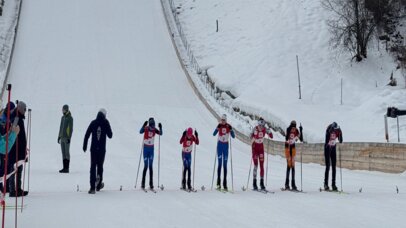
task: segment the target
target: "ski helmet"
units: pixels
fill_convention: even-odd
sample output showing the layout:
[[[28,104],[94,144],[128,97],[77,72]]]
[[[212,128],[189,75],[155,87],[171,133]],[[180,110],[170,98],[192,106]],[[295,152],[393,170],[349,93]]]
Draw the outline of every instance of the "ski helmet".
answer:
[[[265,126],[265,122],[263,118],[261,118],[263,117],[259,118],[258,123],[258,125],[263,126]]]
[[[335,122],[334,121],[331,125],[333,129],[337,129],[338,128],[338,124]]]
[[[296,121],[294,120],[291,121],[291,126],[297,127],[296,126]]]
[[[62,111],[65,112],[69,111],[69,107],[66,103],[64,106],[63,104]]]
[[[193,135],[193,129],[189,127],[186,132],[187,136],[189,136],[189,137]]]

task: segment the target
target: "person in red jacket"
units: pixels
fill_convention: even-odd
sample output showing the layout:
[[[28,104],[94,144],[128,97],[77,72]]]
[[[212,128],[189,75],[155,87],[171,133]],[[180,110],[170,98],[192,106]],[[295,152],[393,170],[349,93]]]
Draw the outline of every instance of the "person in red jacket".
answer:
[[[290,125],[287,129],[286,131],[285,144],[285,154],[287,162],[286,178],[285,185],[285,189],[289,190],[290,189],[289,184],[289,180],[290,170],[292,170],[292,180],[291,184],[292,190],[298,191],[297,190],[297,188],[295,184],[295,163],[296,149],[295,144],[297,140],[303,141],[302,134],[301,135],[302,129],[301,125],[300,128],[299,126],[300,132],[296,127],[296,121],[292,120]]]
[[[180,140],[180,144],[182,144],[182,157],[183,163],[182,184],[182,189],[186,189],[186,173],[188,173],[187,182],[187,188],[192,191],[191,180],[191,163],[193,147],[193,142],[197,145],[199,145],[198,131],[197,133],[196,129],[193,136],[193,130],[192,128],[188,128],[188,129],[184,131]]]
[[[260,118],[258,121],[258,125],[254,128],[250,136],[252,145],[252,159],[254,164],[253,177],[253,188],[254,190],[258,190],[257,183],[257,176],[258,162],[259,160],[260,170],[260,186],[261,190],[265,190],[264,179],[264,147],[263,142],[266,135],[267,133],[272,140],[273,136],[271,130],[266,128],[264,119]]]

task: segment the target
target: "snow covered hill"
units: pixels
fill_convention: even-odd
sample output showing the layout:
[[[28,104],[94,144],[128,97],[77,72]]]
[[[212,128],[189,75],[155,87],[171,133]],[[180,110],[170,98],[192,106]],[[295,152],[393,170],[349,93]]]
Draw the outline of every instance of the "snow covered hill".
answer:
[[[312,164],[303,166],[303,188],[307,193],[303,194],[278,191],[284,182],[286,164],[283,158],[269,156],[268,188],[277,192],[267,195],[250,191],[244,192],[239,189],[246,184],[250,160],[250,147],[236,140],[232,142],[235,194],[226,194],[210,190],[216,144],[216,138],[211,135],[217,122],[197,98],[190,86],[179,63],[167,29],[160,2],[156,0],[122,0],[118,3],[106,0],[38,0],[24,1],[15,53],[9,81],[13,84],[12,99],[24,100],[32,110],[32,133],[30,194],[25,198],[26,208],[23,213],[18,213],[19,227],[29,228],[114,227],[322,227],[330,226],[335,227],[400,227],[403,223],[403,210],[406,205],[406,185],[405,176],[381,173],[343,170],[343,189],[350,194],[319,193],[318,189],[321,185],[324,173],[324,167]],[[134,188],[142,137],[138,132],[143,122],[151,116],[163,124],[164,134],[161,138],[161,173],[160,180],[166,189],[155,194],[144,192]],[[85,130],[100,108],[106,108],[113,132],[113,139],[108,141],[104,173],[105,189],[95,195],[86,194],[89,187],[89,154],[82,151],[82,144]],[[189,126],[197,128],[201,141],[196,152],[195,187],[205,186],[207,190],[194,193],[187,193],[179,190],[182,165],[179,139],[183,130]],[[74,120],[74,129],[71,148],[71,174],[58,174],[62,164],[57,137],[62,106],[65,102],[70,105]],[[14,227],[14,210],[7,210],[6,227]],[[7,205],[13,204],[15,200],[7,197]],[[157,175],[157,155],[153,166]],[[401,191],[399,195],[395,191],[396,184]],[[362,186],[364,193],[357,193]],[[300,175],[297,170],[298,186]]]
[[[202,68],[207,68],[209,75],[222,90],[231,91],[237,98],[232,101],[232,106],[253,114],[260,115],[285,129],[293,118],[302,123],[308,135],[306,137],[309,142],[322,142],[327,124],[337,121],[343,130],[345,141],[385,142],[383,118],[388,106],[406,107],[404,100],[406,93],[404,79],[401,72],[397,70],[392,58],[386,53],[384,44],[379,44],[375,41],[367,59],[360,63],[350,62],[351,56],[340,50],[331,50],[329,45],[330,34],[325,20],[333,15],[322,7],[320,1],[300,1],[288,0],[279,2],[263,0],[214,0],[200,1],[174,0],[181,23],[192,50]],[[396,121],[389,120],[391,141],[397,142],[397,134]],[[299,55],[302,99],[299,99],[296,55]],[[396,87],[386,86],[392,71],[400,84]],[[406,123],[405,118],[401,117],[401,139],[405,143]],[[343,80],[343,93],[341,105],[341,80]],[[219,31],[216,32],[216,19],[219,23]]]

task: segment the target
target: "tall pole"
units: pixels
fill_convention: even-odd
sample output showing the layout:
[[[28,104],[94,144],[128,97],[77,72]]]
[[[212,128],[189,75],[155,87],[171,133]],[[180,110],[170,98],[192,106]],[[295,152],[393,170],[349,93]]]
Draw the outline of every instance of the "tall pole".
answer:
[[[400,142],[400,138],[399,125],[399,119],[397,116],[397,126],[398,138],[398,142]]]
[[[2,228],[6,227],[5,226],[5,212],[6,204],[5,200],[7,177],[8,156],[7,149],[8,151],[9,137],[10,116],[10,104],[11,88],[11,84],[9,84],[7,85],[8,95],[7,113],[6,128],[6,151],[4,163],[4,172],[3,187],[3,191],[1,199],[1,204],[3,208],[2,213]]]
[[[299,64],[298,55],[296,55],[297,65],[298,78],[299,90],[299,99],[301,99],[301,82],[300,77]]]
[[[341,106],[343,103],[343,98],[342,100],[343,96],[343,78],[341,78]]]

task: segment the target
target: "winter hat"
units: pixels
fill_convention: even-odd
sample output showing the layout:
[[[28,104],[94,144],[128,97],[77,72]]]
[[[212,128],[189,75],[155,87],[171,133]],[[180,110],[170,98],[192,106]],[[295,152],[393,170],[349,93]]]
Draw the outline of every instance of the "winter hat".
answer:
[[[337,123],[335,122],[333,122],[331,126],[332,126],[333,129],[337,129],[338,127]]]
[[[14,110],[15,108],[15,104],[13,102],[9,102],[11,103],[7,104],[5,108],[3,109],[6,110],[8,109],[8,105],[10,104],[10,111]]]
[[[69,111],[69,107],[66,103],[65,106],[64,104],[62,110],[65,111]]]
[[[19,101],[17,104],[17,109],[21,114],[25,114],[26,110],[26,105],[23,101]]]
[[[152,118],[149,118],[148,123],[150,127],[154,127],[155,126],[155,122],[154,118],[150,117]]]
[[[189,127],[186,132],[187,136],[189,136],[189,137],[193,135],[193,129]]]
[[[297,127],[296,126],[296,121],[294,120],[291,121],[291,126]]]
[[[102,108],[98,111],[101,112],[106,118],[107,113],[106,109]]]
[[[225,114],[223,114],[221,118],[221,120],[223,120],[227,121],[227,115]]]

